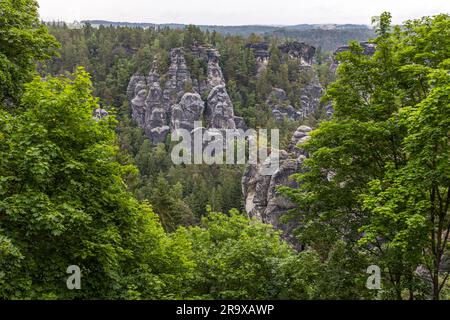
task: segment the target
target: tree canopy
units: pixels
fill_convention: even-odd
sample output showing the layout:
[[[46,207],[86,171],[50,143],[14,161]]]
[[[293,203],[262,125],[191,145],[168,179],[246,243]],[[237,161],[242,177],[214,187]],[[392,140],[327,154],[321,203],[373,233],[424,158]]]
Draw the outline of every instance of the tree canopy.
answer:
[[[449,63],[450,53],[448,49],[450,17],[446,14],[406,22],[403,28],[391,27],[389,14],[385,13],[376,21],[377,25],[376,51],[373,56],[362,55],[363,49],[356,43],[351,44],[349,51],[339,54],[338,79],[329,86],[325,99],[332,103],[335,113],[332,120],[322,122],[319,128],[313,132],[311,140],[304,146],[310,153],[310,158],[306,161],[307,173],[295,175],[301,189],[283,189],[300,206],[292,215],[304,222],[299,231],[301,238],[326,256],[335,241],[344,240],[348,247],[357,250],[371,261],[381,266],[387,275],[387,285],[383,293],[386,297],[405,298],[425,297],[430,293],[426,286],[432,286],[432,298],[440,299],[449,273],[442,264],[448,248],[449,216],[449,138],[448,131]]]

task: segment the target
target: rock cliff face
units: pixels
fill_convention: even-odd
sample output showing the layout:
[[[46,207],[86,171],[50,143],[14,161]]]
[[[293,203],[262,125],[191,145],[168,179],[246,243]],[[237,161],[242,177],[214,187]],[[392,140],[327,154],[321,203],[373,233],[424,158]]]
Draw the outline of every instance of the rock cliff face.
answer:
[[[286,118],[293,120],[299,120],[302,116],[302,112],[296,110],[290,103],[287,96],[285,91],[281,89],[277,88],[273,88],[273,89],[266,102],[266,104],[270,107],[272,111],[272,115],[277,121],[281,121]]]
[[[306,118],[315,113],[319,109],[320,105],[320,100],[324,93],[324,89],[315,75],[311,82],[307,84],[304,88],[301,89],[301,112],[302,118]]]
[[[269,61],[270,56],[269,49],[269,45],[266,41],[261,43],[255,43],[249,44],[245,47],[252,49],[254,55],[257,63],[257,74],[260,75],[266,68]]]
[[[203,59],[207,64],[206,80],[197,79],[191,75],[185,57],[185,52],[183,48],[172,49],[170,53],[170,65],[166,74],[160,76],[153,67],[148,76],[134,75],[129,82],[127,93],[131,103],[132,117],[154,144],[165,142],[171,130],[182,129],[193,130],[195,121],[206,120],[205,127],[220,129],[246,128],[244,120],[234,115],[234,108],[226,89],[226,85],[220,65],[220,56],[217,50],[204,47],[194,47],[189,50],[191,55],[197,59]],[[204,102],[201,97],[207,94],[208,98]],[[166,79],[165,83],[161,82],[162,78]]]
[[[171,108],[171,126],[174,130],[183,129],[190,131],[194,130],[194,121],[200,121],[203,113],[205,109],[204,103],[199,94],[195,93],[185,93],[178,104],[173,105]]]
[[[224,86],[226,85],[225,80],[223,76],[222,70],[219,64],[220,60],[220,56],[218,51],[214,49],[211,49],[207,51],[208,62],[208,66],[207,70],[208,78],[207,86],[208,90],[211,90],[219,86]]]
[[[287,42],[278,46],[278,48],[283,54],[287,55],[291,58],[300,60],[302,66],[312,66],[316,50],[316,48],[302,42],[293,41],[291,42]],[[252,49],[254,55],[258,64],[258,74],[264,70],[268,63],[270,59],[269,44],[266,42],[262,42],[260,43],[252,43],[247,45],[246,47]]]
[[[283,54],[291,59],[299,60],[300,64],[298,72],[301,74],[309,74],[313,76],[310,81],[301,91],[301,96],[300,101],[289,101],[284,91],[279,88],[274,88],[266,103],[272,109],[272,114],[275,120],[281,121],[285,118],[295,121],[309,116],[318,110],[320,106],[320,100],[324,90],[319,81],[313,69],[314,59],[316,48],[304,43],[294,41],[282,44],[278,47]],[[250,44],[246,47],[252,49],[258,64],[258,74],[264,71],[270,60],[269,44],[264,42],[262,43]]]
[[[316,48],[307,44],[294,41],[295,42],[288,42],[278,47],[282,53],[287,54],[292,58],[299,59],[303,65],[312,66],[314,55],[315,57]]]
[[[291,102],[288,98],[285,91],[279,88],[274,88],[265,103],[271,108],[274,119],[278,121],[282,121],[285,118],[296,121],[297,120],[304,119],[315,113],[320,108],[320,100],[323,95],[324,90],[317,79],[314,79],[301,90],[301,98],[297,103],[300,107],[299,109],[292,106]]]
[[[233,105],[224,85],[218,85],[213,88],[210,93],[207,100],[207,108],[205,114],[209,124],[209,127],[219,129],[236,129]]]
[[[262,170],[266,164],[250,165],[246,168],[242,181],[242,186],[245,203],[246,212],[251,217],[255,217],[263,222],[272,224],[275,228],[283,231],[284,237],[295,242],[292,238],[292,231],[295,225],[291,223],[284,223],[280,222],[280,217],[289,210],[295,207],[288,199],[278,193],[277,187],[283,185],[293,187],[297,187],[297,183],[289,179],[291,175],[302,172],[302,165],[308,154],[304,151],[296,146],[309,140],[309,134],[312,129],[306,126],[300,126],[293,135],[290,146],[287,151],[281,150],[279,156],[279,168],[271,176],[263,175]]]
[[[280,152],[279,168],[272,176],[266,176],[261,173],[265,163],[247,166],[242,181],[242,186],[246,211],[250,217],[255,217],[264,222],[272,224],[277,229],[282,230],[284,237],[298,245],[292,238],[292,231],[296,226],[292,223],[280,223],[280,216],[296,206],[277,192],[277,186],[299,187],[294,180],[288,179],[291,175],[302,172],[304,160],[308,157],[307,152],[298,146],[307,141],[310,137],[311,128],[304,126],[300,126],[293,135],[289,148]],[[319,102],[324,90],[314,78],[304,89],[301,99],[301,110],[297,110],[291,106],[284,90],[277,88],[273,89],[266,103],[271,107],[274,118],[281,121],[284,117],[296,120],[307,116],[319,106]],[[309,68],[313,62],[313,52],[306,47],[298,45],[286,44],[281,51],[295,58],[302,59],[302,68]],[[375,45],[365,42],[360,44],[364,49],[363,55],[373,55],[375,51]],[[340,48],[335,52],[334,56],[349,49],[348,45]],[[334,59],[331,67],[334,72],[340,62]],[[332,113],[331,106],[328,113]]]
[[[170,50],[170,64],[166,73],[161,75],[153,68],[147,76],[141,75],[134,75],[130,80],[127,93],[132,107],[132,117],[154,144],[165,142],[171,130],[180,128],[191,129],[195,121],[205,120],[204,126],[208,128],[225,129],[247,129],[244,119],[235,116],[233,105],[226,88],[226,84],[220,64],[220,55],[216,49],[202,46],[197,46],[188,49],[178,48]],[[267,101],[267,105],[271,108],[273,116],[276,120],[281,121],[285,118],[295,120],[306,118],[318,110],[323,90],[315,74],[309,83],[301,89],[299,101],[289,101],[283,89],[275,88]],[[289,42],[279,46],[280,51],[286,56],[300,61],[299,73],[314,73],[312,67],[314,60],[315,48],[306,44],[298,42]],[[259,74],[266,67],[270,59],[269,43],[257,43],[246,46],[253,50],[257,61]],[[187,53],[194,58],[203,60],[207,66],[206,74],[199,79],[192,75],[185,57]]]

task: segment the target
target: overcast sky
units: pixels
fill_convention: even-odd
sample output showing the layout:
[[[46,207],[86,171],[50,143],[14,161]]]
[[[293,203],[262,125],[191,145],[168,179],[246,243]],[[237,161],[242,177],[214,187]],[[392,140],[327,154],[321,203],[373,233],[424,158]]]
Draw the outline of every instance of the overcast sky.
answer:
[[[40,7],[41,18],[45,20],[62,20],[67,22],[98,19],[116,21],[164,23],[235,25],[253,24],[280,25],[336,23],[370,24],[370,18],[384,11],[389,11],[393,14],[394,22],[399,23],[407,19],[440,13],[450,13],[450,0],[270,0],[125,0],[38,0]]]

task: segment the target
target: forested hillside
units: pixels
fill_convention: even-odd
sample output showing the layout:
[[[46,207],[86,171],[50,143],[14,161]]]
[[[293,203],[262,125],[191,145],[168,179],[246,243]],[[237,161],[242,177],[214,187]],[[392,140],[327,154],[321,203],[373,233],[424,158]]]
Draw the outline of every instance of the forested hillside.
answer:
[[[324,51],[333,51],[346,44],[351,40],[364,41],[375,36],[374,30],[367,25],[347,24],[338,25],[334,24],[325,24],[321,25],[315,24],[302,24],[290,26],[267,26],[259,25],[237,26],[217,26],[199,25],[200,30],[207,32],[216,32],[225,35],[239,36],[248,37],[252,34],[263,36],[267,40],[274,37],[284,40],[288,39],[302,41],[311,44]],[[96,27],[102,26],[107,27],[152,28],[161,29],[167,28],[174,29],[184,29],[188,25],[178,24],[164,24],[142,23],[117,22],[96,20],[81,21]]]
[[[40,22],[35,0],[6,0],[0,2],[0,258],[0,299],[448,299],[450,212],[450,16],[444,14],[407,22],[401,27],[392,27],[390,14],[384,13],[374,21],[375,37],[367,44],[365,36],[348,38],[356,40],[334,53],[328,51],[337,44],[318,33],[298,36],[293,32],[282,37],[267,35],[225,35],[190,25],[182,28],[94,27],[88,24],[80,29],[70,29],[65,25]],[[282,155],[279,170],[271,176],[261,177],[258,166],[232,165],[173,165],[170,155],[172,145],[167,136],[180,114],[174,112],[204,105],[213,111],[219,99],[221,110],[228,108],[226,123],[232,127],[280,129]],[[79,265],[82,275],[82,290],[68,290],[66,283],[68,266]],[[367,268],[373,264],[381,269],[382,287],[374,290],[366,286]],[[213,129],[219,124],[201,112],[197,116]],[[153,122],[153,114],[161,115],[162,122]],[[317,36],[326,47],[314,46]]]
[[[56,75],[74,71],[79,66],[84,66],[92,76],[94,95],[100,98],[100,105],[119,118],[119,138],[124,162],[135,164],[139,169],[140,177],[128,182],[128,186],[138,199],[148,199],[163,218],[163,224],[171,229],[180,224],[191,224],[204,214],[206,206],[210,205],[213,210],[225,212],[233,208],[244,210],[241,183],[244,166],[195,166],[184,168],[171,165],[169,144],[154,146],[131,118],[131,104],[127,96],[127,88],[132,74],[147,75],[154,67],[161,75],[169,70],[171,49],[182,47],[188,49],[194,46],[210,46],[219,50],[220,64],[226,83],[227,90],[233,104],[235,114],[244,118],[248,127],[281,128],[283,146],[288,144],[295,129],[304,122],[314,125],[324,112],[319,108],[303,119],[276,121],[267,102],[273,87],[283,88],[296,109],[300,108],[301,90],[309,84],[314,76],[324,86],[331,81],[333,74],[330,70],[331,59],[319,53],[311,68],[305,72],[299,73],[299,60],[289,58],[277,48],[281,43],[274,38],[267,46],[267,53],[273,57],[264,71],[258,76],[258,61],[250,45],[262,42],[263,38],[253,35],[248,38],[233,36],[223,36],[217,33],[203,32],[195,26],[190,26],[183,30],[166,29],[162,30],[115,27],[94,28],[89,25],[82,29],[72,29],[58,25],[49,25],[49,30],[61,44],[60,57],[55,57],[40,68],[43,75],[47,73]],[[205,70],[207,63],[187,52],[185,58],[191,74],[198,79],[205,78]]]

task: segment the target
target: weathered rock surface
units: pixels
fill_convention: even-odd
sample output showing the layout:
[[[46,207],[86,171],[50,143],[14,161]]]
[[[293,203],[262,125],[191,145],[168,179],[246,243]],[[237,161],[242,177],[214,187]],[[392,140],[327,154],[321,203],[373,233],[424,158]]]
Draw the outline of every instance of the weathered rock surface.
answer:
[[[185,93],[181,100],[178,104],[173,105],[171,111],[171,129],[173,130],[184,129],[190,131],[194,129],[194,121],[200,121],[205,108],[204,103],[199,94],[195,93]]]
[[[109,114],[106,110],[101,108],[98,108],[94,110],[93,115],[95,119],[101,119],[108,116]]]
[[[270,57],[269,48],[269,43],[265,42],[260,42],[262,43],[251,43],[246,45],[246,47],[252,49],[253,52],[256,59],[262,61],[269,58]]]
[[[234,119],[235,124],[236,128],[236,129],[240,129],[244,131],[244,132],[249,129],[243,117],[239,117],[235,116]]]
[[[314,58],[317,48],[301,42],[293,41],[282,44],[278,47],[282,53],[292,59],[296,59],[300,62],[299,73],[313,74],[311,81],[305,87],[301,89],[301,96],[300,101],[288,101],[286,94],[282,89],[274,88],[266,103],[271,108],[273,117],[276,121],[281,121],[286,118],[294,121],[308,117],[319,109],[320,105],[320,100],[323,94],[324,90],[318,79],[312,67],[314,63]],[[265,43],[248,44],[247,47],[252,49],[258,64],[258,72],[262,72],[269,62],[270,58],[269,45]]]
[[[205,125],[209,128],[225,129],[246,128],[243,118],[235,117],[233,105],[226,89],[226,83],[220,65],[220,54],[216,49],[198,46],[189,49],[190,54],[197,59],[203,59],[207,64],[206,80],[193,77],[189,69],[185,56],[185,49],[181,48],[172,49],[170,53],[170,65],[166,74],[160,76],[154,67],[147,77],[140,75],[133,76],[130,80],[127,92],[128,97],[131,103],[132,117],[154,144],[165,142],[171,130],[182,129],[192,130],[195,121],[200,121],[204,115],[207,121]],[[203,101],[201,97],[208,94],[208,101]],[[192,88],[192,92],[186,92],[187,88]]]
[[[180,100],[184,93],[185,84],[189,81],[191,81],[190,73],[187,67],[186,61],[184,57],[184,53],[182,48],[171,49],[170,58],[171,62],[167,76],[168,80],[165,85],[165,88],[163,92],[163,97],[165,101],[165,105],[177,103]]]
[[[315,113],[319,109],[320,105],[320,101],[324,93],[324,89],[316,77],[308,84],[308,85],[301,89],[300,110],[301,114],[301,118],[306,118]]]
[[[205,114],[209,124],[209,128],[226,129],[236,129],[234,111],[232,103],[224,85],[220,85],[213,88],[210,93],[207,100],[207,106]]]
[[[302,42],[295,41],[291,41],[282,44],[278,46],[281,52],[288,55],[292,58],[296,59],[300,59],[304,65],[312,65],[316,49],[317,48]],[[247,45],[246,47],[252,49],[253,52],[256,59],[261,62],[266,62],[270,59],[269,44],[266,42],[259,43],[252,43]]]
[[[307,44],[300,42],[294,41],[292,42],[288,42],[278,46],[282,53],[287,54],[292,58],[300,59],[302,65],[307,65],[312,66],[313,60],[316,50],[316,48]]]
[[[263,170],[266,163],[261,163],[257,165],[249,165],[246,169],[242,181],[242,186],[245,203],[245,208],[249,217],[255,217],[263,222],[272,224],[277,229],[282,230],[284,237],[291,240],[295,245],[295,242],[292,237],[292,230],[297,226],[293,223],[282,223],[279,218],[289,210],[296,207],[292,202],[277,191],[277,186],[284,186],[297,187],[296,182],[290,179],[291,175],[302,172],[302,163],[308,156],[306,152],[296,145],[306,142],[312,129],[306,126],[302,126],[297,129],[292,138],[288,151],[281,150],[279,153],[279,168],[271,175],[264,175]]]
[[[272,114],[275,120],[281,121],[285,118],[296,121],[301,119],[305,119],[318,110],[320,106],[320,100],[323,95],[324,91],[318,80],[313,80],[308,85],[301,89],[301,97],[298,103],[299,109],[292,106],[291,101],[289,101],[284,90],[274,87],[266,103],[272,109]]]
[[[251,49],[252,50],[256,60],[257,64],[257,75],[260,75],[266,68],[268,64],[270,56],[269,49],[269,44],[266,42],[263,42],[259,43],[255,43],[247,44],[246,47]]]
[[[208,61],[208,67],[207,71],[208,75],[208,79],[207,86],[209,90],[211,90],[216,87],[219,86],[224,86],[226,85],[222,70],[219,64],[220,60],[220,56],[218,51],[215,49],[210,49],[207,51]]]
[[[285,91],[281,89],[277,88],[273,88],[273,89],[266,102],[267,105],[271,108],[273,117],[278,121],[282,121],[285,117],[292,120],[298,120],[302,117],[302,113],[294,108],[290,103],[287,96]]]

